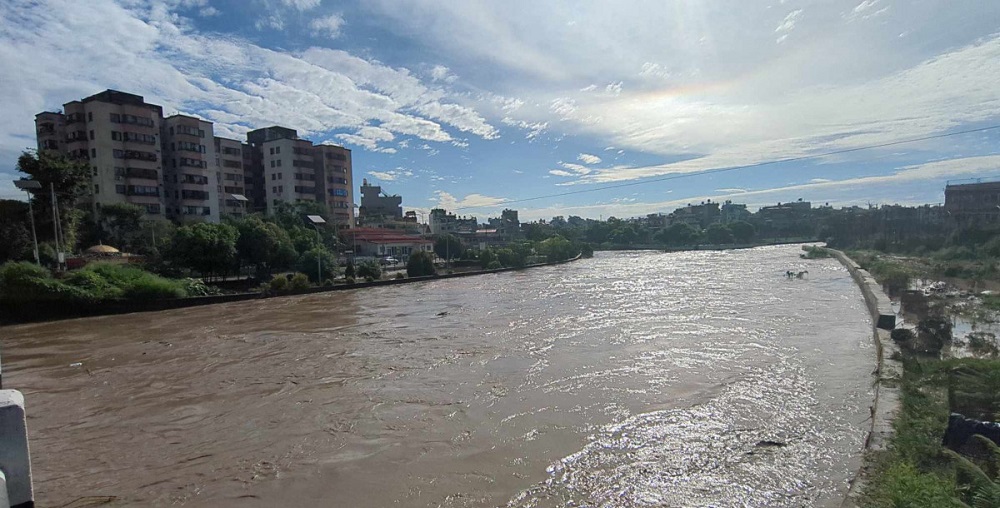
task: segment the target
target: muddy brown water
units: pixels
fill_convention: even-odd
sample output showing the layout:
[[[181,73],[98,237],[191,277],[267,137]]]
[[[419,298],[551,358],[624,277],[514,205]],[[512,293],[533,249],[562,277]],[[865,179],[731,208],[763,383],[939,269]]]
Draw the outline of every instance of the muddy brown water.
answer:
[[[858,288],[835,260],[800,261],[797,248],[785,246],[723,252],[659,253],[600,253],[593,259],[528,271],[371,289],[3,328],[4,385],[25,392],[38,506],[58,506],[91,496],[115,496],[115,505],[257,506],[621,506],[837,506],[859,464],[869,410],[874,352],[868,318]],[[809,270],[805,279],[785,279],[785,270]]]

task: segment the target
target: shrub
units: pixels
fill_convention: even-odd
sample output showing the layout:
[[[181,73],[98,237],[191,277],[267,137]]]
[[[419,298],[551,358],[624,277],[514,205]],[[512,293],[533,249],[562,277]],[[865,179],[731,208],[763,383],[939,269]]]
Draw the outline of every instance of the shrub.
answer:
[[[353,277],[347,277],[346,276],[345,281],[347,284],[355,284],[356,282],[355,278]]]
[[[428,252],[415,252],[409,258],[407,264],[407,275],[410,277],[416,277],[434,275],[435,271],[432,254]]]
[[[120,296],[124,298],[143,299],[155,299],[182,298],[188,295],[182,282],[168,279],[143,270],[136,266],[108,263],[94,263],[85,267],[81,272],[92,272],[100,276],[109,285],[120,290]]]
[[[8,262],[0,266],[0,298],[12,301],[61,300],[74,301],[94,300],[94,295],[84,289],[69,285],[52,278],[48,270],[28,262]]]
[[[310,283],[309,279],[307,275],[303,273],[296,273],[289,282],[291,291],[299,291],[310,288]]]
[[[399,272],[397,272],[395,276],[396,279],[405,279],[405,275],[403,273]]]
[[[188,296],[194,297],[195,296],[208,296],[221,294],[221,292],[218,288],[206,285],[201,279],[191,278],[187,278],[180,281],[181,284]]]
[[[90,293],[96,298],[108,299],[119,298],[122,296],[122,290],[114,286],[99,274],[90,270],[78,270],[72,272],[63,279],[64,283],[74,286]]]
[[[327,279],[323,282],[323,286],[326,287],[330,287],[334,285],[333,280],[329,279]]]
[[[348,262],[345,268],[344,274],[346,279],[347,278],[354,278],[356,274],[355,267],[355,266],[352,262]]]
[[[368,261],[358,265],[356,269],[356,274],[358,277],[362,277],[366,279],[377,279],[381,278],[382,270],[378,263],[372,261]]]
[[[503,268],[499,261],[495,260],[489,263],[486,268],[490,270],[494,270]]]
[[[370,276],[366,276],[365,279],[366,282],[374,282],[374,278]]]
[[[270,281],[269,287],[270,291],[278,293],[287,291],[289,287],[289,280],[283,275],[278,275],[273,276],[275,277]]]

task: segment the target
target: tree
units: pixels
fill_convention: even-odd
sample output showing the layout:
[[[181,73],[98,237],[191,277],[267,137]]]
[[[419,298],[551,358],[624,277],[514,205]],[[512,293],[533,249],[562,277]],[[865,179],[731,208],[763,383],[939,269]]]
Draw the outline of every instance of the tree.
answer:
[[[376,280],[380,279],[382,274],[382,270],[379,264],[373,261],[366,261],[358,265],[356,269],[357,276],[365,279],[370,278]]]
[[[496,256],[495,252],[491,249],[488,248],[481,251],[479,255],[479,260],[481,268],[485,269],[492,263],[496,261]]]
[[[142,229],[145,209],[137,205],[126,203],[104,205],[100,210],[98,222],[101,230],[101,240],[106,242],[124,252],[138,252],[143,242]]]
[[[237,229],[227,224],[196,223],[178,228],[174,236],[170,250],[170,259],[176,264],[190,268],[204,275],[211,275],[228,272],[235,262],[237,253],[236,244],[239,234]]]
[[[32,259],[32,242],[30,230],[29,211],[27,204],[23,202],[12,200],[0,200],[0,263],[10,260],[15,261]]]
[[[729,225],[729,228],[736,242],[744,244],[751,242],[756,234],[756,228],[751,224],[745,221],[736,221]]]
[[[40,240],[54,238],[51,190],[54,190],[58,203],[61,233],[65,245],[61,249],[70,253],[76,246],[78,230],[82,213],[75,208],[78,200],[87,195],[90,183],[90,167],[85,161],[70,159],[64,155],[48,151],[37,153],[33,151],[24,151],[18,159],[16,170],[26,174],[28,179],[38,181],[42,188],[30,190],[34,204],[36,228]]]
[[[433,275],[436,273],[433,261],[433,257],[429,252],[423,251],[419,251],[410,255],[407,264],[407,275],[410,277],[416,277]]]
[[[310,280],[318,284],[327,279],[331,279],[335,278],[337,274],[336,259],[325,247],[317,246],[307,251],[300,256],[297,267],[298,271],[306,274]],[[317,256],[319,260],[321,276],[317,279]]]
[[[706,241],[711,244],[717,245],[733,243],[733,235],[729,228],[722,224],[716,223],[709,226],[706,232]]]
[[[656,237],[661,243],[672,246],[679,246],[692,245],[698,242],[699,233],[696,229],[689,225],[684,223],[676,223],[661,231]]]
[[[236,224],[239,235],[236,245],[238,261],[242,264],[253,267],[254,272],[258,279],[271,273],[275,270],[287,268],[296,260],[297,255],[289,235],[275,223],[266,222],[256,215],[251,215],[240,220]]]
[[[439,236],[435,241],[434,251],[440,258],[451,259],[460,258],[463,248],[461,241],[456,236],[449,234]]]
[[[539,254],[544,255],[548,262],[555,262],[569,259],[579,254],[579,249],[573,245],[570,241],[560,236],[556,236],[540,242],[538,248]]]

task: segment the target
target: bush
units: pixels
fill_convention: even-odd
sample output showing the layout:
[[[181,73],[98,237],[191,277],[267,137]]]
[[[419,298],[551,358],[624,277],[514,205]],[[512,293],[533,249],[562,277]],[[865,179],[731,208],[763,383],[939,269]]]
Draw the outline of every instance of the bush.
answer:
[[[289,288],[289,280],[283,275],[278,275],[273,276],[275,277],[270,281],[269,287],[270,291],[277,293],[286,292]]]
[[[310,288],[310,282],[309,278],[306,274],[302,273],[297,273],[290,279],[290,289],[294,291],[299,291]]]
[[[495,260],[488,263],[490,264],[486,266],[486,269],[493,270],[499,269],[503,268],[499,261]]]
[[[354,278],[356,274],[355,267],[355,266],[352,262],[348,262],[345,268],[344,274],[346,279],[347,278]]]
[[[374,282],[374,278],[370,276],[366,276],[365,279],[366,282]]]
[[[356,282],[355,278],[353,277],[346,277],[345,280],[346,284],[355,284]]]
[[[405,279],[405,275],[403,273],[399,272],[397,272],[395,276],[395,279]]]
[[[83,301],[95,299],[93,295],[86,290],[52,279],[49,270],[27,262],[8,262],[0,266],[0,299],[12,301],[31,301],[50,300]]]
[[[199,296],[206,296],[223,294],[218,288],[206,285],[201,279],[191,278],[187,278],[180,281],[188,296],[192,297]]]
[[[366,279],[380,279],[382,274],[382,270],[378,263],[372,261],[368,261],[358,265],[356,269],[356,274],[358,277],[362,277]]]
[[[182,298],[188,295],[183,282],[165,278],[146,271],[136,266],[108,263],[93,263],[79,271],[84,272],[92,272],[97,274],[101,277],[111,286],[121,291],[120,296],[124,298],[143,299],[155,299]],[[114,296],[94,295],[99,298],[108,298]]]
[[[327,279],[323,282],[323,286],[326,287],[331,287],[334,285],[333,280],[329,279]]]
[[[409,258],[407,264],[407,275],[410,277],[416,277],[434,275],[436,272],[433,262],[433,257],[431,253],[427,252],[415,252]]]
[[[96,298],[107,299],[120,298],[122,295],[122,290],[114,286],[99,274],[90,270],[77,270],[67,275],[62,282],[88,292]]]

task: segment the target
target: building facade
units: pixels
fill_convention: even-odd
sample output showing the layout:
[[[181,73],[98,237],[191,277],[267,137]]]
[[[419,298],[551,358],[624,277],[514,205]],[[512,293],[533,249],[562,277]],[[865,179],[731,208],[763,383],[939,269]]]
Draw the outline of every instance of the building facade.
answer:
[[[354,216],[351,150],[336,145],[316,145],[299,137],[294,129],[275,126],[248,132],[247,142],[214,136],[213,123],[192,116],[179,114],[164,118],[161,106],[146,103],[141,96],[110,89],[81,100],[64,104],[63,112],[41,112],[35,118],[38,150],[58,152],[74,159],[87,161],[92,173],[87,202],[95,213],[105,204],[128,203],[142,206],[149,217],[169,218],[180,222],[199,221],[219,222],[224,216],[237,216],[257,212],[273,213],[278,203],[317,202],[323,206],[328,220],[342,226],[354,226]]]
[[[81,100],[66,103],[62,113],[44,112],[36,115],[36,128],[39,151],[56,151],[73,159],[86,161],[91,169],[91,180],[86,201],[95,214],[104,204],[129,203],[143,207],[149,217],[163,217],[163,172],[160,130],[163,119],[161,106],[146,103],[141,96],[111,90],[107,90]]]
[[[399,195],[389,195],[383,192],[381,186],[370,185],[367,179],[363,179],[361,190],[361,201],[359,211],[359,220],[365,223],[376,223],[397,221],[401,221],[403,217],[403,213],[401,205],[402,199]]]
[[[967,221],[984,221],[1000,219],[1000,181],[984,181],[980,179],[967,182],[955,183],[948,182],[945,189],[945,202],[944,209],[953,219]]]
[[[220,222],[220,198],[216,183],[216,158],[213,127],[212,123],[190,116],[177,114],[163,119],[161,132],[165,171],[164,186],[164,198],[168,218],[180,222]]]

